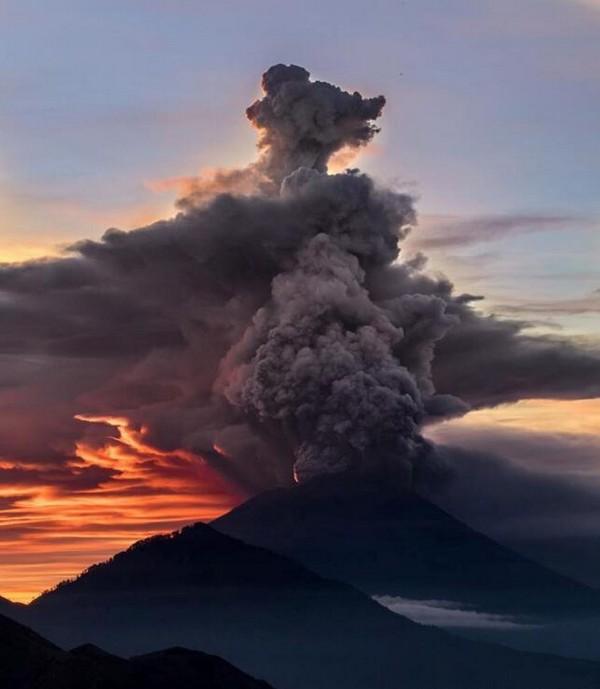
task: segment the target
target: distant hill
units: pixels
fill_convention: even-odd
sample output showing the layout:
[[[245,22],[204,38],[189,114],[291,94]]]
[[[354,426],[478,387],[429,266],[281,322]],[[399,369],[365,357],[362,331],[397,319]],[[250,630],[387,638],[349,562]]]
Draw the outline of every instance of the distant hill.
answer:
[[[319,576],[283,556],[238,541],[200,523],[176,533],[141,541],[104,564],[96,565],[76,579],[37,599],[27,609],[32,625],[55,642],[68,647],[89,641],[122,656],[152,651],[165,646],[187,646],[220,655],[252,675],[262,677],[280,689],[449,689],[589,689],[600,686],[600,666],[594,663],[529,654],[461,639],[433,628],[420,626],[383,608],[359,591]]]
[[[270,689],[268,684],[253,679],[219,658],[198,652],[175,648],[126,660],[109,654],[91,645],[86,645],[69,652],[63,651],[25,627],[5,617],[0,615],[0,687],[8,689],[174,689]]]
[[[24,604],[16,603],[4,597],[0,596],[0,615],[4,615],[8,617],[16,618],[24,611],[26,607]]]

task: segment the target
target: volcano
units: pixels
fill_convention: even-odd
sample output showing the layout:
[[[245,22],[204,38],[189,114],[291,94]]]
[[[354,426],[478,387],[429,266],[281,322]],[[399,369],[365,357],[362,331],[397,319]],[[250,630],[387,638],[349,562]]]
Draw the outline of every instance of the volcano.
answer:
[[[67,453],[63,469],[75,472],[65,484],[78,491],[84,468],[92,472],[95,495],[103,492],[110,507],[121,496],[152,504],[157,495],[191,494],[206,487],[195,474],[202,461],[247,495],[297,480],[303,485],[265,493],[211,525],[197,524],[175,533],[144,540],[43,595],[15,615],[64,648],[93,643],[117,655],[160,653],[161,647],[186,647],[217,655],[281,689],[575,689],[600,686],[600,664],[531,654],[468,639],[416,623],[399,613],[406,601],[469,615],[504,628],[534,630],[556,619],[584,617],[597,608],[597,594],[496,544],[407,489],[415,482],[437,481],[441,470],[436,451],[423,434],[424,424],[465,414],[468,410],[534,396],[592,395],[597,389],[598,358],[560,340],[522,334],[529,323],[496,319],[474,309],[479,296],[456,293],[450,280],[426,272],[424,256],[401,259],[401,244],[417,223],[413,198],[354,169],[328,175],[331,155],[368,145],[377,132],[385,97],[365,97],[311,77],[302,66],[275,64],[262,75],[262,94],[245,112],[258,132],[258,159],[244,168],[226,170],[192,181],[173,218],[127,232],[112,227],[100,239],[75,242],[67,257],[0,268],[11,331],[7,351],[42,357],[31,399],[22,403],[37,428],[41,390],[65,390],[78,404],[43,404],[49,427],[71,429],[46,446],[77,449],[77,462]],[[88,423],[117,418],[144,438],[131,462],[110,449],[113,435],[92,438],[107,448],[90,459],[80,449]],[[116,667],[120,662],[85,646],[83,657]],[[19,401],[30,374],[14,383]]]
[[[595,687],[600,681],[600,664],[530,654],[456,637],[438,629],[418,625],[374,602],[369,596],[345,584],[323,578],[284,556],[242,542],[201,523],[172,534],[145,540],[44,595],[28,606],[29,624],[56,643],[69,647],[89,641],[120,655],[147,653],[166,646],[183,646],[219,655],[252,675],[262,677],[281,689],[396,689],[399,685],[407,689],[517,689],[543,685],[546,689]]]
[[[323,476],[302,484],[263,493],[213,522],[213,527],[227,534],[296,559],[323,576],[340,578],[396,609],[409,611],[418,605],[425,614],[437,612],[444,625],[476,638],[491,639],[523,648],[575,655],[598,657],[598,645],[587,629],[600,614],[600,597],[597,592],[518,554],[471,528],[413,491],[400,488],[386,477],[348,475]]]
[[[413,491],[401,489],[384,477],[360,477],[349,475],[323,476],[292,487],[268,491],[248,501],[212,523],[213,527],[224,533],[293,558],[325,576],[344,580],[373,595],[386,595],[425,600],[453,600],[492,613],[506,614],[551,615],[564,612],[585,611],[598,604],[596,591],[558,574],[516,553],[471,528]]]

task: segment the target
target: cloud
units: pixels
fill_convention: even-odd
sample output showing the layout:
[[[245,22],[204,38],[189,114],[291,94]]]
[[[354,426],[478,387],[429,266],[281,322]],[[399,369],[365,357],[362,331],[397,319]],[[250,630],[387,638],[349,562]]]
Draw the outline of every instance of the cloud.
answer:
[[[300,67],[276,65],[263,75],[264,97],[251,105],[246,114],[259,131],[260,159],[243,170],[220,171],[188,183],[188,195],[179,201],[182,214],[130,233],[110,229],[100,242],[80,241],[62,258],[0,268],[0,288],[7,296],[1,308],[8,327],[0,341],[0,352],[40,358],[39,381],[55,374],[55,360],[63,361],[62,374],[72,389],[53,427],[73,427],[73,416],[107,414],[129,418],[148,429],[149,438],[164,450],[184,448],[217,463],[212,448],[217,442],[230,458],[221,469],[249,490],[292,479],[292,464],[298,478],[368,460],[409,464],[428,450],[418,433],[421,419],[430,411],[465,407],[450,396],[436,397],[429,376],[430,349],[455,320],[445,314],[445,303],[435,295],[398,293],[391,305],[372,302],[364,282],[396,259],[399,245],[414,217],[411,198],[377,186],[370,178],[355,171],[337,175],[325,174],[329,157],[340,150],[365,145],[374,135],[384,99],[351,94],[324,82],[310,81],[308,73]],[[412,360],[407,368],[393,350],[404,337],[403,350]],[[53,442],[69,451],[74,437],[57,438]],[[235,454],[227,443],[245,447],[251,457]],[[419,322],[411,342],[404,336]],[[61,385],[43,383],[49,394]],[[32,399],[41,398],[33,382]]]
[[[575,315],[600,313],[600,292],[596,289],[592,294],[580,298],[572,299],[543,300],[533,301],[525,301],[508,304],[498,304],[496,308],[498,312],[509,314],[532,314],[555,315]]]
[[[259,131],[260,157],[240,170],[215,170],[187,181],[177,217],[128,232],[110,228],[100,241],[77,241],[63,257],[0,267],[0,315],[6,327],[0,335],[0,410],[4,412],[5,433],[0,439],[0,453],[17,461],[70,463],[83,430],[82,415],[125,417],[162,451],[184,450],[196,453],[249,491],[292,480],[292,466],[297,477],[369,463],[394,464],[409,472],[427,464],[431,449],[421,440],[420,425],[429,417],[458,415],[472,407],[489,406],[530,396],[585,397],[600,393],[600,356],[566,340],[527,336],[527,322],[486,317],[474,310],[475,296],[456,294],[449,279],[428,274],[423,256],[398,262],[399,249],[415,220],[411,198],[382,187],[358,171],[327,175],[329,156],[370,142],[385,99],[346,93],[331,84],[310,80],[306,69],[276,65],[263,78],[264,96],[249,107],[247,115]],[[511,232],[538,225],[533,217],[490,222],[488,226]],[[17,429],[37,422],[38,434],[27,440]],[[215,443],[223,449],[227,462],[214,456]]]
[[[597,432],[600,402],[559,403],[552,413],[552,401],[547,401],[538,409],[539,402],[508,406],[504,409],[475,413],[472,421],[467,418],[430,427],[427,434],[437,445],[441,457],[452,470],[448,481],[424,488],[429,498],[455,516],[495,539],[567,575],[594,585],[599,585],[597,547],[600,540],[600,445]]]
[[[86,423],[79,421],[81,433],[69,461],[49,463],[38,461],[22,462],[14,460],[0,460],[0,574],[4,595],[26,602],[42,590],[127,546],[133,541],[161,531],[169,531],[199,519],[212,519],[234,506],[242,497],[232,492],[231,486],[219,480],[211,469],[197,457],[184,453],[162,453],[145,442],[143,430],[131,427],[126,419],[89,417]]]
[[[507,616],[486,613],[462,607],[460,603],[451,601],[427,600],[414,600],[391,596],[383,595],[373,597],[377,602],[396,613],[407,617],[415,622],[422,624],[450,628],[485,629],[522,629],[532,627],[526,623]]]
[[[597,224],[597,219],[577,216],[518,214],[514,215],[484,216],[468,218],[457,217],[429,216],[421,225],[420,232],[414,235],[411,243],[417,248],[423,250],[457,248],[501,240],[511,236],[552,231],[572,231],[577,228],[588,228]]]
[[[379,130],[373,122],[380,116],[386,99],[382,96],[364,98],[357,92],[350,94],[331,84],[321,81],[310,82],[310,72],[296,65],[287,66],[279,64],[272,67],[263,74],[262,83],[264,97],[256,101],[246,109],[246,115],[259,132],[259,148],[266,152],[258,165],[268,178],[279,182],[299,168],[313,169],[319,172],[327,172],[330,157],[344,149],[355,149],[367,144]]]
[[[599,358],[598,343],[592,343],[587,349],[568,339],[548,335],[544,336],[527,335],[526,330],[532,324],[521,320],[504,320],[493,316],[483,317],[465,309],[461,314],[461,326],[450,331],[438,345],[433,363],[433,375],[438,391],[442,393],[450,391],[475,407],[493,406],[522,399],[545,397],[559,399],[591,398],[600,396]]]

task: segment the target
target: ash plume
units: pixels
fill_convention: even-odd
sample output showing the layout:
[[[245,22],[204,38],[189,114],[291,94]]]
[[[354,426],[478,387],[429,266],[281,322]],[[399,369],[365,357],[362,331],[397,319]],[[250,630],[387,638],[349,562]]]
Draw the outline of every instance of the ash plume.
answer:
[[[417,222],[411,197],[383,187],[357,170],[328,175],[327,160],[341,148],[363,146],[373,137],[385,100],[347,93],[325,82],[313,81],[302,67],[275,65],[263,75],[264,97],[248,107],[247,116],[259,133],[259,160],[247,167],[191,182],[176,217],[129,232],[111,229],[98,241],[84,240],[72,246],[63,258],[0,266],[0,455],[31,465],[48,462],[69,467],[86,425],[82,415],[120,415],[145,432],[147,441],[167,451],[182,448],[201,455],[219,471],[250,491],[330,472],[387,470],[407,481],[436,472],[436,453],[421,436],[421,426],[429,420],[462,414],[472,406],[494,405],[524,397],[587,397],[600,395],[600,356],[562,340],[527,336],[526,323],[485,317],[472,308],[475,297],[455,294],[449,280],[427,274],[424,257],[401,260],[400,244]]]
[[[326,173],[329,158],[343,147],[355,148],[368,143],[379,130],[373,123],[381,114],[385,101],[383,96],[365,99],[357,92],[350,94],[331,84],[319,81],[310,81],[310,73],[302,67],[293,65],[287,66],[280,64],[272,67],[263,75],[262,86],[265,96],[246,109],[247,117],[259,131],[259,148],[264,152],[259,167],[271,181],[277,185],[289,174],[300,168],[309,168]]]

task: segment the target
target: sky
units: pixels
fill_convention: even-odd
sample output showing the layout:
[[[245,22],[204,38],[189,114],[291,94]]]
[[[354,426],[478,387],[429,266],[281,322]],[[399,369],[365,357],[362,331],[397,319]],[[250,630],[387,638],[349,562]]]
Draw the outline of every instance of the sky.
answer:
[[[532,332],[571,336],[585,346],[600,339],[600,130],[600,39],[600,3],[590,0],[377,0],[369,3],[308,0],[294,5],[272,1],[201,3],[190,0],[94,1],[54,0],[51,9],[42,1],[0,0],[0,263],[58,254],[64,246],[84,237],[97,238],[109,227],[131,229],[174,214],[174,202],[183,180],[209,167],[243,165],[255,156],[255,135],[244,117],[244,108],[259,95],[259,75],[271,64],[290,61],[307,67],[313,75],[370,95],[385,94],[387,102],[378,138],[353,162],[378,179],[416,195],[421,224],[406,241],[404,255],[426,252],[431,271],[448,273],[461,291],[484,296],[480,309],[530,321]],[[89,427],[89,444],[79,448],[81,485],[65,489],[53,470],[24,479],[11,457],[0,458],[4,487],[0,501],[0,594],[22,601],[140,537],[218,515],[240,499],[184,453],[166,454],[144,443],[143,433],[123,419],[92,418],[74,420]],[[549,471],[544,462],[557,435],[567,444],[569,461],[554,457],[551,471],[572,480],[600,476],[600,457],[595,453],[600,403],[534,400],[475,413],[430,431],[438,442],[469,443],[477,449],[497,449],[501,433],[516,460],[532,471]],[[90,464],[103,472],[121,471],[116,480],[104,484],[89,474]],[[107,445],[94,440],[96,427],[114,429]],[[42,407],[29,434],[41,433],[46,422]]]

